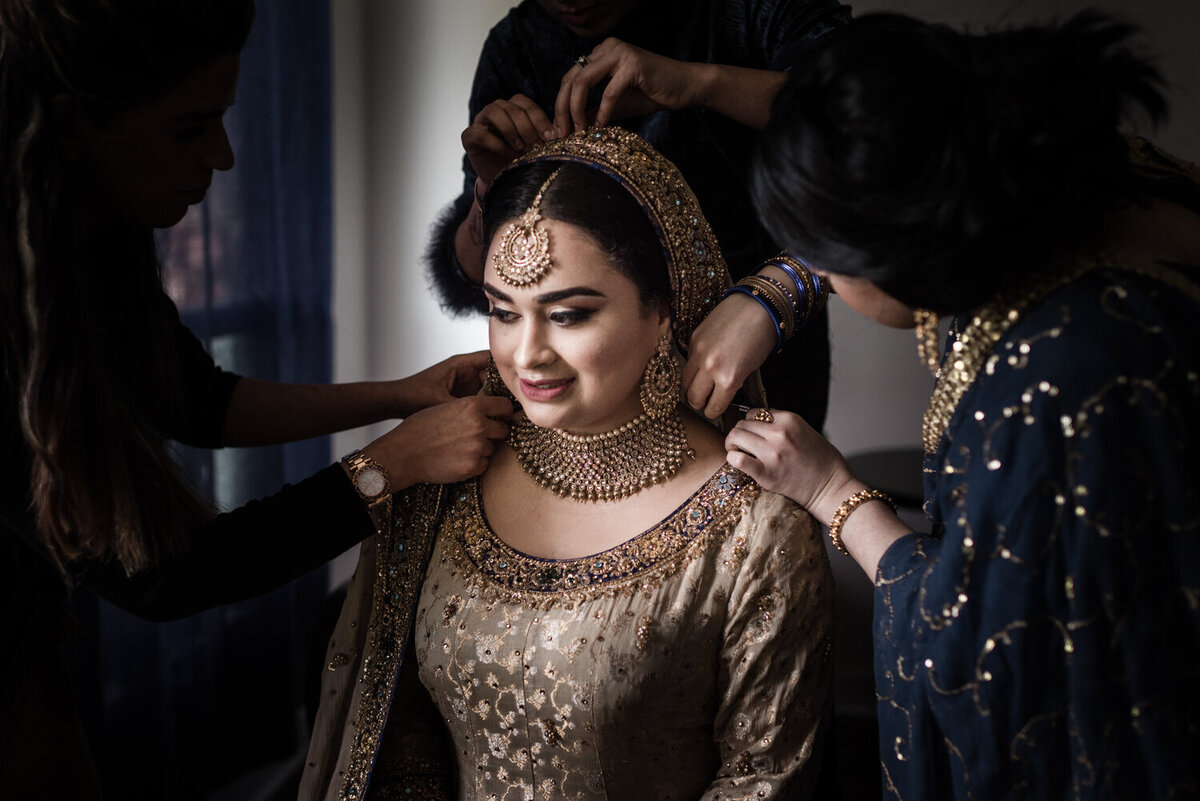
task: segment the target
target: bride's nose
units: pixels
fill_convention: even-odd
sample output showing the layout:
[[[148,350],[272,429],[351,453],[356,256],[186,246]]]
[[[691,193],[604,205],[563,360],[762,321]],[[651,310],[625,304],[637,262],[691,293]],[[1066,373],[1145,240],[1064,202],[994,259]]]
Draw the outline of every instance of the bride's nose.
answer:
[[[554,354],[548,339],[546,327],[534,322],[522,326],[519,339],[514,354],[514,361],[517,367],[524,369],[535,368],[553,362]]]

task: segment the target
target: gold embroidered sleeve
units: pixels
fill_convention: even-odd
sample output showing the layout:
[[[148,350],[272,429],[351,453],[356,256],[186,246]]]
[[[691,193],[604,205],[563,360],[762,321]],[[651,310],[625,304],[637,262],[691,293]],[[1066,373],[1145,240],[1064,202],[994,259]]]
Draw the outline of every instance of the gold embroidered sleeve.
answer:
[[[806,512],[784,497],[765,492],[753,504],[725,545],[727,562],[736,573],[729,605],[720,668],[720,695],[714,730],[722,766],[703,799],[744,799],[810,798],[816,774],[814,756],[828,716],[832,669],[831,647],[833,579],[817,526]]]

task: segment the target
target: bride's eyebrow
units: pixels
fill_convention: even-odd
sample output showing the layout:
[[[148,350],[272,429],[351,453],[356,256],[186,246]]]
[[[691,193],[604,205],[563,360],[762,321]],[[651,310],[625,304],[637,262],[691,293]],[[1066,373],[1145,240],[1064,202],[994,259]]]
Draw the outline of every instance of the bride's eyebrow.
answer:
[[[534,299],[537,304],[544,305],[561,301],[570,297],[578,296],[595,297],[605,297],[603,293],[590,287],[582,286],[576,286],[537,295]],[[489,283],[484,282],[483,287],[485,293],[502,302],[512,303],[512,298],[508,295]]]
[[[543,305],[559,302],[568,298],[576,296],[597,297],[604,297],[603,293],[590,287],[581,286],[577,287],[573,287],[546,293],[536,296],[535,300],[538,304]]]

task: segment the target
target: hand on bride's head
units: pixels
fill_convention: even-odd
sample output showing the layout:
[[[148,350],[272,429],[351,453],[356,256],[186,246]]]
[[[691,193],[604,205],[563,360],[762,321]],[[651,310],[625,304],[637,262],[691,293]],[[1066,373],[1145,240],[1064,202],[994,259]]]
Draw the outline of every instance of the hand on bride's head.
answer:
[[[552,124],[545,112],[526,96],[518,94],[507,100],[496,100],[484,107],[461,135],[461,142],[471,166],[485,185],[489,185],[504,166],[537,144],[552,137]]]

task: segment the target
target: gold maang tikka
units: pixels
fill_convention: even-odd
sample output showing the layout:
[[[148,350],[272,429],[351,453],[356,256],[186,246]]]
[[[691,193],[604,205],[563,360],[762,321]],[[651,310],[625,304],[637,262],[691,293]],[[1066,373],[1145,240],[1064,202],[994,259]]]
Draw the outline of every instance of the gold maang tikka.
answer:
[[[522,287],[537,283],[553,266],[549,251],[549,233],[541,223],[540,205],[545,193],[562,168],[558,167],[543,183],[529,208],[520,218],[509,225],[503,232],[499,246],[493,256],[493,263],[501,280],[513,287]]]

